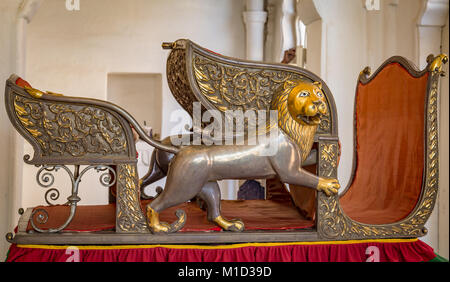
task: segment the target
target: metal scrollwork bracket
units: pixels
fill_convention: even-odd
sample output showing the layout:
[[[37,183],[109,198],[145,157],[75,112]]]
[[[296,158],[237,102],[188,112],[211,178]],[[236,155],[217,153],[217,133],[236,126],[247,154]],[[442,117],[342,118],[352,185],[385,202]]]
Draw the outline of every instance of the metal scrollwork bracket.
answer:
[[[71,181],[71,194],[67,199],[68,201],[64,204],[70,206],[70,214],[66,221],[60,226],[56,228],[44,229],[38,228],[35,219],[38,224],[44,224],[48,221],[49,215],[47,211],[43,208],[36,208],[32,213],[30,223],[35,231],[43,233],[53,233],[58,232],[66,228],[72,220],[76,212],[77,204],[81,199],[78,195],[78,189],[83,175],[89,170],[93,169],[100,173],[103,172],[99,179],[102,186],[110,187],[116,183],[116,173],[114,169],[108,166],[102,165],[92,165],[85,168],[80,172],[80,165],[75,165],[74,173],[66,165],[43,165],[38,171],[36,175],[37,184],[44,188],[48,188],[53,185],[55,178],[52,172],[57,172],[60,168],[66,171]],[[50,188],[45,194],[45,200],[50,206],[54,205],[48,200],[56,201],[59,197],[60,193],[56,188]]]

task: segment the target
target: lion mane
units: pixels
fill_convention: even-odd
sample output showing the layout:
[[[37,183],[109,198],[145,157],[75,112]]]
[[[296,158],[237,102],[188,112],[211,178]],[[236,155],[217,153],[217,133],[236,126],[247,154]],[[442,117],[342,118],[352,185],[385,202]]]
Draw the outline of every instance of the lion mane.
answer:
[[[318,125],[305,125],[298,122],[292,117],[288,109],[288,99],[289,95],[295,86],[299,84],[294,82],[295,83],[285,83],[277,92],[272,102],[271,109],[278,111],[278,127],[294,142],[298,145],[301,150],[302,154],[302,161],[304,161],[308,156],[314,142],[314,137],[318,127]]]

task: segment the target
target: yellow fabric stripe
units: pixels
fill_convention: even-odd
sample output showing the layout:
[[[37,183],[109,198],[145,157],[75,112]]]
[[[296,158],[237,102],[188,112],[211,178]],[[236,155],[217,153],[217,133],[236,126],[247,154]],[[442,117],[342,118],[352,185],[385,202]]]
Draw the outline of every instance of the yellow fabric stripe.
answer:
[[[224,245],[216,245],[212,246],[208,245],[141,245],[115,245],[111,246],[85,245],[80,246],[76,245],[68,245],[64,246],[56,245],[17,245],[18,247],[23,248],[50,249],[66,249],[69,247],[75,247],[81,250],[103,250],[126,249],[138,249],[161,248],[184,249],[231,249],[247,247],[263,247],[278,246],[301,245],[334,245],[368,243],[401,243],[414,242],[419,239],[415,238],[413,239],[385,239],[363,240],[335,241],[298,242],[278,243],[248,243]]]

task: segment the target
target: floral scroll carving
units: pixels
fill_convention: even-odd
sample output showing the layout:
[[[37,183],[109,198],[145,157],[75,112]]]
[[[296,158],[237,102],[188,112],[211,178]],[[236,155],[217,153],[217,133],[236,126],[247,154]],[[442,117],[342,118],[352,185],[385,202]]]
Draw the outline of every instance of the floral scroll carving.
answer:
[[[93,106],[86,106],[59,102],[30,99],[17,95],[14,97],[14,108],[16,116],[22,125],[40,146],[42,156],[49,157],[81,157],[87,154],[108,155],[125,155],[128,153],[126,136],[124,130],[119,121],[113,114],[101,108]]]
[[[258,69],[252,69],[233,66],[211,60],[208,58],[195,54],[193,60],[193,68],[197,83],[203,95],[221,111],[230,110],[269,110],[271,105],[272,95],[278,87],[288,80],[299,79],[301,76],[297,74],[280,70]]]
[[[140,198],[137,180],[137,174],[135,165],[129,164],[122,164],[117,167],[118,180],[117,178],[118,186],[117,208],[116,227],[116,232],[133,232],[144,233],[149,232],[147,225],[146,218],[141,209],[140,204]]]

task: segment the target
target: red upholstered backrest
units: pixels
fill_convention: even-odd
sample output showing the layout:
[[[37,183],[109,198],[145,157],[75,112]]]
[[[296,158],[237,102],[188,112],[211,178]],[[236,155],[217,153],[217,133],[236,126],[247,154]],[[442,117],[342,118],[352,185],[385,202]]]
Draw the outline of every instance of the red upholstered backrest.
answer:
[[[26,81],[19,77],[15,82],[15,84],[23,88],[26,87],[32,88],[31,87],[31,85]]]
[[[384,224],[396,222],[406,217],[414,208],[420,196],[422,184],[424,165],[425,105],[427,89],[428,72],[417,78],[412,75],[399,63],[389,63],[376,76],[365,85],[359,82],[355,99],[356,168],[353,179],[346,193],[341,197],[340,202],[343,211],[354,220],[364,223],[373,224]]]

